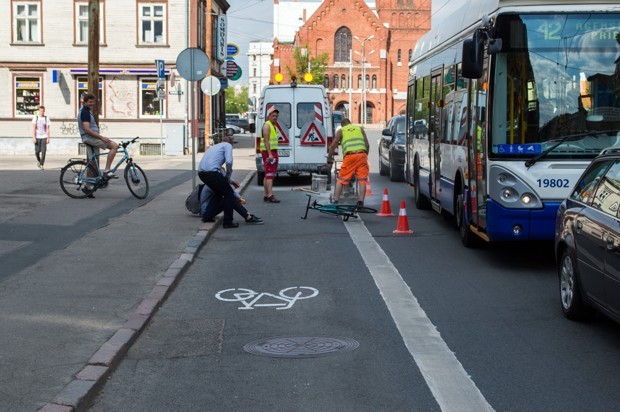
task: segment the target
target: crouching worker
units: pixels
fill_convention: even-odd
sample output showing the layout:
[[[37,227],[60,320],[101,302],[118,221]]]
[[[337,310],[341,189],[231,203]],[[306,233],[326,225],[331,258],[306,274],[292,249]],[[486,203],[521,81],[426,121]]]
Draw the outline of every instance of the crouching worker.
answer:
[[[200,200],[201,204],[201,209],[200,214],[203,222],[214,222],[216,216],[224,210],[224,197],[216,195],[209,187],[205,185],[202,191]],[[247,202],[236,192],[234,192],[236,202],[233,208],[243,217],[247,224],[259,225],[264,223],[262,219],[249,213],[243,205]],[[236,188],[240,186],[235,182],[231,180],[231,185]]]

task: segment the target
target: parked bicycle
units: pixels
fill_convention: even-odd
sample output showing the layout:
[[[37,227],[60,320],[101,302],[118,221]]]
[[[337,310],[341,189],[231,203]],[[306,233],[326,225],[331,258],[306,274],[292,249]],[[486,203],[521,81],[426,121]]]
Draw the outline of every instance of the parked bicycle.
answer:
[[[359,218],[358,213],[377,213],[377,210],[372,208],[355,204],[320,204],[315,200],[311,203],[311,195],[305,195],[308,196],[308,201],[305,213],[302,219],[306,219],[309,210],[317,210],[321,213],[342,217],[343,221],[348,221],[349,218]]]
[[[99,157],[108,153],[93,153],[92,157],[85,159],[70,159],[66,165],[61,169],[60,178],[60,185],[64,193],[73,198],[79,199],[89,197],[97,190],[108,186],[110,178],[104,175],[99,165]],[[135,137],[134,139],[120,143],[118,153],[123,155],[115,166],[111,171],[114,173],[118,170],[122,163],[126,163],[124,170],[124,178],[129,189],[133,196],[139,199],[145,199],[149,192],[149,185],[148,180],[142,169],[137,165],[129,155],[127,147],[139,139],[139,137]]]

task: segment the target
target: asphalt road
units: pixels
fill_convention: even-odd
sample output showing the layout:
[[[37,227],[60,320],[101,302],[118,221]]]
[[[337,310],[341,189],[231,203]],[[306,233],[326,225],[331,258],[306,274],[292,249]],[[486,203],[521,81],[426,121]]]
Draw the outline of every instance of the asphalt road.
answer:
[[[433,212],[415,210],[409,187],[372,174],[373,195],[365,203],[380,209],[382,188],[388,188],[392,209],[397,214],[400,201],[405,199],[412,235],[393,235],[397,219],[365,215],[362,222],[346,222],[310,211],[307,221],[301,219],[307,199],[305,193],[290,189],[299,181],[282,178],[276,186],[276,195],[284,201],[276,206],[261,202],[261,189],[253,182],[244,193],[251,211],[266,220],[263,226],[218,230],[104,388],[91,409],[95,411],[146,410],[281,411],[423,411],[446,410],[550,411],[617,410],[619,379],[615,366],[620,362],[620,328],[602,316],[587,324],[569,322],[561,316],[552,248],[548,243],[499,245],[465,249],[451,223]],[[337,338],[345,349],[322,356]],[[286,357],[305,351],[313,351],[312,356]],[[270,353],[265,357],[248,352],[252,349]],[[373,142],[379,132],[372,131]]]

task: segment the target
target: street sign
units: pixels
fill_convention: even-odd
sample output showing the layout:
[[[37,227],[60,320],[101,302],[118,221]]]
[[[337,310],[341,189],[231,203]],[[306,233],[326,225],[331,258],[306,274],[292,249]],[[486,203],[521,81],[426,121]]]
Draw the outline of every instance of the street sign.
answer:
[[[227,44],[227,56],[236,56],[239,52],[239,46],[238,46],[235,44],[229,44],[231,43]]]
[[[219,79],[221,86],[222,89],[227,89],[228,87],[228,79],[224,78],[219,78]]]
[[[213,96],[217,94],[221,90],[221,86],[220,79],[215,76],[211,75],[204,78],[201,82],[201,89],[206,95]]]
[[[160,79],[164,79],[165,77],[165,61],[163,60],[155,60],[156,67],[157,71],[157,77]]]
[[[227,48],[227,19],[226,15],[219,15],[217,20],[216,41],[216,57],[218,61],[223,62],[226,56]]]
[[[235,81],[240,79],[242,75],[242,71],[241,67],[238,67],[237,73],[230,78],[230,80]]]
[[[238,73],[239,67],[233,60],[228,60],[226,63],[226,77],[230,79]]]
[[[189,81],[196,81],[204,78],[209,70],[210,66],[210,62],[208,57],[201,49],[195,48],[187,48],[178,55],[176,62],[177,70],[183,78]]]

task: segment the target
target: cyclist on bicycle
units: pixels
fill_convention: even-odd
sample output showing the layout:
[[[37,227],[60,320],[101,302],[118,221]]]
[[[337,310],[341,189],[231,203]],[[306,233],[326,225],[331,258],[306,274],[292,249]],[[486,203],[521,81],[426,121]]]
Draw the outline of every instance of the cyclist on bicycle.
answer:
[[[110,170],[113,160],[117,152],[119,144],[101,135],[94,116],[92,112],[96,103],[96,98],[93,94],[85,93],[82,98],[83,105],[78,114],[78,126],[82,140],[86,145],[88,158],[91,159],[93,152],[99,154],[99,149],[110,149],[106,161],[106,166],[102,173],[108,178],[118,178]],[[91,163],[92,168],[96,171],[96,165]],[[88,172],[92,171],[89,168]]]

